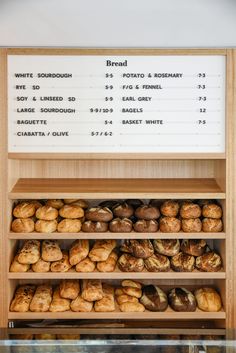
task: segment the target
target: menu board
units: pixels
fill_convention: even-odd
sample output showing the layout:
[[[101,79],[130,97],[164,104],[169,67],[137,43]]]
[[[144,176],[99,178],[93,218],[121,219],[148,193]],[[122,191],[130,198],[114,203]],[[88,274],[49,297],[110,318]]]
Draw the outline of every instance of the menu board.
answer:
[[[115,56],[105,55],[57,55],[8,55],[8,150],[12,153],[26,153],[30,152],[47,153],[176,153],[225,153],[225,56],[199,55],[195,56],[185,55],[164,56],[126,55]]]

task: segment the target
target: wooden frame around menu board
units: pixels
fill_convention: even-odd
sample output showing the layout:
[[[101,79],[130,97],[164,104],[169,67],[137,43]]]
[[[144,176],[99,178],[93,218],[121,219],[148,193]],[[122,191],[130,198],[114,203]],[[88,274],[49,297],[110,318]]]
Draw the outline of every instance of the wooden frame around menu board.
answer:
[[[29,280],[58,279],[68,277],[58,274],[54,276],[41,274],[34,278],[26,274],[11,275],[7,272],[19,239],[40,239],[49,238],[47,234],[34,233],[30,234],[18,234],[10,232],[12,202],[17,199],[84,197],[94,199],[120,197],[155,198],[216,198],[221,202],[224,212],[224,232],[220,234],[201,233],[201,237],[213,241],[224,259],[224,273],[219,275],[211,275],[203,273],[194,279],[190,274],[170,275],[165,278],[156,274],[154,281],[170,285],[181,282],[189,285],[208,284],[210,280],[220,290],[224,304],[224,311],[212,316],[212,329],[236,329],[236,307],[234,299],[236,295],[236,267],[235,263],[236,247],[234,219],[236,215],[236,207],[233,201],[235,194],[235,152],[236,84],[236,50],[232,49],[90,49],[40,49],[32,48],[20,49],[6,48],[0,50],[0,76],[1,156],[1,211],[0,224],[1,228],[0,245],[0,327],[7,327],[9,321],[24,319],[55,318],[70,318],[71,314],[38,315],[34,313],[10,313],[8,307],[16,286]],[[40,153],[7,153],[7,55],[119,55],[222,55],[226,57],[227,84],[226,89],[226,150],[224,154],[213,153],[199,154],[180,153],[134,154],[122,154],[122,157],[116,154]],[[131,316],[137,319],[167,320],[179,320],[180,316],[174,313],[168,313],[166,317],[161,315],[147,317],[143,314]],[[198,313],[182,316],[193,329],[196,325],[195,319],[205,321],[210,313]],[[200,238],[199,234],[170,234],[170,238]],[[61,233],[60,239],[75,239],[81,237],[79,233],[70,235]],[[117,318],[132,319],[126,312],[126,316],[117,314]],[[133,274],[130,278],[152,278],[144,275],[137,277]],[[96,318],[110,318],[112,315],[100,315]],[[88,239],[96,239],[98,235],[88,235]],[[67,278],[83,278],[76,274]],[[58,236],[56,232],[49,237],[56,239]],[[126,234],[115,237],[120,239],[130,235]],[[104,238],[109,238],[109,234],[104,234]],[[79,319],[79,315],[74,314],[73,317]],[[120,273],[116,278],[123,278]],[[168,238],[168,234],[161,237]],[[149,185],[150,178],[153,184]],[[82,186],[79,184],[83,178]]]

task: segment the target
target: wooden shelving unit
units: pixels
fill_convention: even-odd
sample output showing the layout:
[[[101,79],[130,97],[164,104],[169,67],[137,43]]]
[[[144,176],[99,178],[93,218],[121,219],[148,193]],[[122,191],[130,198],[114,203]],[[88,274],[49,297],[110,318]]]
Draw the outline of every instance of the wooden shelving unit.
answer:
[[[235,180],[234,159],[236,144],[234,140],[236,105],[235,99],[236,79],[233,73],[236,69],[236,50],[216,50],[150,51],[134,50],[128,55],[164,55],[225,55],[227,62],[226,152],[222,154],[166,154],[121,155],[103,154],[93,155],[67,154],[24,154],[8,154],[6,138],[7,134],[7,106],[6,79],[7,55],[36,54],[47,54],[100,55],[105,52],[114,54],[121,53],[127,54],[127,50],[122,51],[102,50],[97,51],[63,50],[34,50],[0,49],[0,72],[2,76],[0,87],[2,94],[0,104],[0,113],[3,120],[1,146],[1,170],[3,178],[1,186],[3,207],[2,208],[0,246],[3,250],[0,259],[0,325],[6,328],[10,322],[25,320],[80,319],[94,320],[107,319],[132,320],[135,326],[139,320],[158,321],[158,331],[168,332],[168,322],[178,322],[179,328],[169,326],[169,332],[183,333],[181,326],[187,321],[188,327],[184,329],[184,333],[212,332],[225,335],[226,330],[236,328],[236,311],[232,298],[236,298],[236,268],[234,259],[236,254],[234,227],[235,211],[233,201],[235,192],[233,182]],[[10,231],[12,207],[15,200],[34,199],[55,199],[57,198],[81,198],[89,200],[120,199],[136,198],[145,200],[156,199],[215,199],[221,203],[224,215],[224,231],[219,233],[163,233],[159,232],[153,233],[83,233],[14,233]],[[89,239],[208,239],[214,242],[220,242],[219,250],[223,252],[224,269],[220,272],[212,273],[197,272],[179,273],[174,272],[160,273],[143,272],[139,273],[127,273],[117,270],[111,273],[78,273],[70,271],[66,273],[9,273],[9,266],[17,241],[27,239],[58,239],[62,240]],[[189,284],[193,287],[210,285],[215,286],[220,291],[223,303],[223,311],[210,313],[198,310],[194,312],[175,312],[169,308],[164,312],[125,313],[119,311],[108,313],[75,313],[71,311],[60,313],[21,313],[9,312],[9,304],[16,287],[23,283],[31,283],[54,282],[66,278],[70,279],[97,278],[105,280],[135,279],[150,283],[160,281],[169,285],[184,286]],[[202,322],[208,323],[210,327],[202,329]]]

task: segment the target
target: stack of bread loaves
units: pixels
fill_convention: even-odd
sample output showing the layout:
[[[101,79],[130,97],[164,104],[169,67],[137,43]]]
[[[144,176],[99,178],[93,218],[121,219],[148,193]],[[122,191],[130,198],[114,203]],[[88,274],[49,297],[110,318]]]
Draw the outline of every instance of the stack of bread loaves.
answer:
[[[111,200],[101,202],[99,205],[88,208],[88,202],[84,200],[67,199],[61,200],[51,200],[29,201],[23,201],[16,204],[13,210],[14,219],[11,227],[13,232],[40,232],[49,233],[53,232],[68,233],[76,233],[81,230],[87,233],[100,233],[108,231],[118,233],[128,233],[132,231],[146,233],[157,232],[159,227],[160,232],[171,233],[175,233],[180,231],[187,232],[220,232],[223,228],[221,207],[217,202],[209,200],[199,200],[195,202],[191,200],[180,201],[174,200],[168,200],[164,201],[156,200],[150,200],[145,205],[143,201],[136,199],[131,199],[123,201]]]
[[[62,312],[71,310],[77,312],[88,312],[92,311],[99,312],[112,312],[116,310],[126,312],[142,312],[146,310],[153,311],[165,311],[169,305],[175,311],[187,312],[196,310],[197,306],[200,310],[212,312],[220,311],[222,307],[221,297],[215,289],[206,287],[197,289],[193,293],[185,288],[173,288],[166,294],[162,289],[157,286],[152,284],[143,286],[141,283],[129,280],[123,280],[120,286],[115,287],[107,283],[103,283],[99,280],[90,280],[86,279],[81,281],[81,286],[79,280],[63,280],[53,289],[51,285],[47,284],[43,284],[36,287],[35,285],[22,285],[17,288],[13,299],[10,306],[10,311],[17,312],[25,312],[29,311],[36,312]]]
[[[88,203],[84,200],[70,199],[60,200],[50,199],[45,202],[41,201],[26,201],[20,202],[14,207],[13,212],[14,219],[11,227],[13,232],[21,233],[23,232],[27,233],[35,231],[37,232],[50,233],[55,232],[76,233],[80,231],[82,226],[82,222],[84,219],[84,209],[88,208]]]
[[[42,241],[42,246],[39,240],[29,240],[25,241],[21,249],[16,254],[10,267],[10,272],[28,272],[30,269],[35,272],[66,272],[70,270],[74,270],[78,272],[92,272],[96,269],[101,272],[113,272],[115,269],[118,257],[117,252],[114,250],[116,246],[116,240],[96,240],[90,250],[89,240],[83,239],[79,239],[72,243],[69,250],[61,250],[58,240],[46,240]]]
[[[118,265],[120,270],[126,272],[141,272],[145,269],[151,272],[166,272],[172,270],[179,272],[192,272],[195,268],[201,271],[210,272],[216,272],[221,270],[222,266],[222,260],[220,255],[210,249],[205,240],[182,240],[181,242],[177,239],[156,239],[152,241],[147,239],[143,240],[130,240],[126,240],[120,248],[123,253],[118,260]]]
[[[38,240],[27,240],[18,251],[14,258],[10,267],[10,272],[26,272],[30,270],[37,272],[65,272],[69,271],[86,272],[91,272],[95,271],[104,272],[114,272],[117,264],[121,271],[126,272],[141,272],[145,269],[150,272],[166,272],[172,270],[179,272],[190,272],[196,269],[207,272],[216,272],[221,270],[222,266],[222,261],[221,256],[209,248],[205,240],[182,240],[182,243],[177,239],[156,239],[152,241],[148,239],[140,240],[133,239],[129,240],[121,241],[121,245],[117,249],[117,241],[112,239],[91,241],[84,239],[78,239],[71,244],[69,250],[61,250],[58,240],[45,240],[41,242]],[[120,256],[117,254],[121,252]]]

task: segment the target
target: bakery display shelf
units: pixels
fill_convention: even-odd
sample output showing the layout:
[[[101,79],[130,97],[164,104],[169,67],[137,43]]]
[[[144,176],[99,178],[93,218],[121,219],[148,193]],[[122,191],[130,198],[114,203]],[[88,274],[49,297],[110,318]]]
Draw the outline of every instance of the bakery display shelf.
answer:
[[[166,311],[162,312],[153,312],[149,311],[141,312],[122,312],[118,310],[111,312],[97,312],[93,311],[89,312],[75,312],[71,311],[61,312],[27,312],[23,313],[15,312],[8,312],[8,320],[34,320],[38,319],[42,320],[51,319],[69,319],[125,319],[152,320],[205,320],[226,319],[226,314],[223,310],[218,312],[204,312],[198,309],[194,312],[179,312],[173,311],[170,307]]]
[[[146,271],[140,272],[122,272],[118,269],[113,272],[98,272],[100,271],[83,273],[81,272],[70,271],[62,273],[49,272],[45,273],[40,273],[30,272],[18,273],[8,272],[8,279],[24,279],[28,280],[36,279],[40,280],[45,279],[90,279],[137,279],[171,279],[175,280],[190,279],[224,279],[226,278],[226,274],[223,270],[218,272],[201,272],[197,270],[190,272],[177,272],[173,271],[165,272],[150,272]]]
[[[188,198],[195,199],[225,199],[226,194],[213,178],[182,178],[176,179],[172,178],[158,179],[132,179],[128,178],[124,179],[84,178],[79,179],[73,178],[19,178],[9,194],[9,199],[32,199],[65,198],[83,198],[87,199],[102,198],[111,199],[115,198],[122,199],[126,198],[159,199],[184,199]]]
[[[219,328],[209,328],[209,322],[202,322],[197,321],[194,326],[192,322],[187,322],[182,325],[181,326],[182,322],[178,322],[178,327],[174,327],[177,323],[173,323],[173,328],[163,327],[163,322],[158,324],[160,325],[156,327],[153,327],[153,323],[148,322],[148,327],[132,327],[132,325],[127,326],[120,324],[121,327],[110,324],[110,326],[104,325],[104,327],[101,325],[86,325],[89,327],[82,327],[80,326],[76,327],[71,325],[67,327],[52,327],[48,326],[35,328],[27,327],[23,327],[8,329],[8,335],[23,334],[42,334],[44,331],[50,334],[82,334],[98,335],[102,334],[111,335],[156,335],[182,335],[184,330],[184,334],[195,335],[216,335],[225,336],[227,330]]]
[[[154,233],[140,233],[136,232],[122,233],[114,233],[110,232],[100,233],[87,233],[83,232],[75,233],[39,233],[35,232],[31,233],[20,233],[8,232],[8,238],[17,240],[32,239],[57,239],[55,240],[64,239],[100,239],[161,239],[226,239],[226,232],[212,233],[207,233],[203,232],[193,233],[180,232],[176,233],[164,233],[159,231]]]

